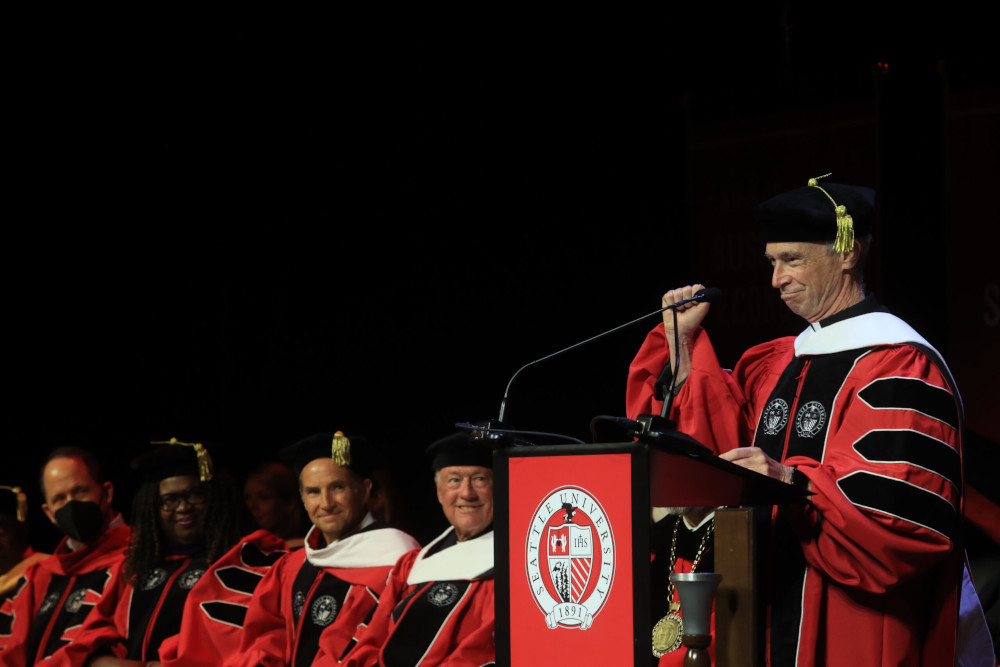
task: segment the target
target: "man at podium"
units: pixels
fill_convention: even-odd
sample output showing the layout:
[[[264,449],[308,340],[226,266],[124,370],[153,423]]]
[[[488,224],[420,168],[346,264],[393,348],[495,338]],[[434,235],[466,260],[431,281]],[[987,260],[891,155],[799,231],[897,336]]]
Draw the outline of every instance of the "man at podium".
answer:
[[[668,418],[732,463],[807,489],[811,494],[808,504],[774,508],[768,554],[768,662],[772,665],[844,665],[951,664],[971,650],[988,650],[983,664],[993,664],[988,638],[976,647],[956,643],[960,603],[974,607],[964,618],[983,619],[971,584],[963,588],[963,553],[959,536],[962,498],[961,401],[950,372],[938,353],[914,330],[866,295],[862,271],[871,243],[874,190],[811,180],[808,185],[776,196],[754,209],[772,272],[772,285],[786,305],[809,324],[803,333],[758,345],[745,352],[731,372],[722,370],[702,324],[710,304],[690,302],[677,308],[677,332],[671,311],[647,337],[631,365],[627,394],[629,416],[661,410],[653,390],[668,362],[676,395]],[[670,290],[662,298],[664,308],[696,294],[701,284]]]

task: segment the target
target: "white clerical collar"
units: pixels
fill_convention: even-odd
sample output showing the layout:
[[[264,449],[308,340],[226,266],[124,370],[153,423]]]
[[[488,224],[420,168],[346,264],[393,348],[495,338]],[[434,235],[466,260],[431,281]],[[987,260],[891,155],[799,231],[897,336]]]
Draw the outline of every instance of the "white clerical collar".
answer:
[[[691,532],[696,532],[703,526],[714,518],[714,511],[704,517],[698,524],[693,526],[689,524],[686,514],[681,516],[682,520],[682,524]]]
[[[468,580],[479,578],[494,568],[494,534],[491,530],[473,539],[462,541],[429,556],[425,556],[435,544],[449,536],[454,529],[450,527],[437,538],[422,549],[407,578],[407,585],[423,583],[431,581]]]
[[[794,342],[795,357],[830,354],[851,350],[859,350],[884,345],[898,345],[905,344],[917,346],[927,354],[945,377],[962,412],[962,400],[950,371],[940,354],[935,348],[911,327],[903,321],[887,312],[868,312],[817,328],[812,325],[798,336]]]
[[[394,528],[388,528],[363,531],[376,521],[369,513],[362,521],[360,531],[330,544],[317,548],[310,545],[318,542],[321,535],[314,525],[307,534],[304,547],[307,560],[316,566],[331,568],[353,568],[387,566],[392,566],[402,554],[420,546],[411,536]]]
[[[795,339],[794,347],[796,356],[829,354],[854,349],[859,349],[882,345],[914,343],[933,349],[929,343],[907,324],[895,316],[885,312],[871,312],[846,319],[821,327],[815,322]]]

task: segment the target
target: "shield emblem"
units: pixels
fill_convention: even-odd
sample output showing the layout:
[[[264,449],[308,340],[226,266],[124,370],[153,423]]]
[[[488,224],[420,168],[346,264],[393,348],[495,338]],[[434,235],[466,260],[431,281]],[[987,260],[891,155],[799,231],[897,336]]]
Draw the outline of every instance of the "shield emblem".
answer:
[[[548,567],[551,580],[562,601],[576,603],[580,602],[591,576],[593,553],[593,539],[591,526],[586,527],[573,524],[565,524],[561,526],[549,528],[547,549],[548,553]]]

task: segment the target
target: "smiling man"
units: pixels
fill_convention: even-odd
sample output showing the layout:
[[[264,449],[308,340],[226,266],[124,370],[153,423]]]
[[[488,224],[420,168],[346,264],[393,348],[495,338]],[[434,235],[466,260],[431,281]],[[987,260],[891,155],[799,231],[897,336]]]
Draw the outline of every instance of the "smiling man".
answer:
[[[955,657],[989,647],[956,644],[960,594],[965,620],[983,619],[972,586],[964,588],[960,531],[962,495],[961,401],[945,361],[920,335],[865,294],[861,271],[870,245],[875,208],[872,189],[810,180],[807,186],[776,196],[754,210],[772,269],[771,283],[786,306],[809,324],[803,333],[752,347],[729,373],[721,368],[701,323],[710,307],[706,302],[678,306],[676,353],[673,316],[665,312],[663,324],[651,331],[629,369],[628,416],[661,411],[655,388],[676,368],[676,397],[670,416],[680,428],[735,464],[810,490],[808,504],[781,507],[774,512],[770,551],[768,655],[770,665],[835,665],[958,664]],[[693,295],[700,284],[668,291],[661,301],[665,307]]]
[[[493,498],[492,451],[476,438],[461,432],[433,443],[426,451],[431,459],[438,499],[450,524],[448,529],[424,548],[412,551],[401,558],[394,568],[373,618],[358,638],[358,644],[344,659],[343,664],[359,667],[375,665],[437,665],[446,662],[456,665],[487,665],[494,661]]]
[[[374,520],[367,507],[373,491],[373,475],[379,464],[373,446],[362,436],[347,437],[340,431],[334,434],[315,434],[281,451],[280,456],[299,473],[301,499],[312,525],[302,549],[288,553],[274,564],[257,587],[246,617],[240,654],[230,663],[250,666],[309,665],[320,657],[320,635],[324,638],[325,655],[334,663],[351,645],[357,627],[367,621],[385,587],[389,570],[401,555],[419,545],[410,535]]]

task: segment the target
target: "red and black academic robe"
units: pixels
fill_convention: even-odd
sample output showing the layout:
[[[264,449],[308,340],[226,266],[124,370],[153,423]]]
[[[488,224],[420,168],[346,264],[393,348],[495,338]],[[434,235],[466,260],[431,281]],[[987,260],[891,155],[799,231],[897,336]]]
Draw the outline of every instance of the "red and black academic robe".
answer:
[[[154,568],[134,583],[125,578],[122,561],[112,571],[112,581],[107,591],[87,617],[76,639],[60,651],[59,660],[64,654],[69,664],[77,667],[84,665],[89,657],[99,655],[112,655],[119,658],[147,661],[158,660],[160,643],[178,632],[186,599],[208,567],[207,557],[203,550],[192,555],[172,555],[165,558]]]
[[[779,339],[748,350],[730,373],[719,366],[704,329],[695,331],[692,370],[676,398],[671,415],[683,430],[719,452],[738,446],[757,446],[784,465],[794,466],[809,480],[813,493],[807,506],[775,509],[770,550],[768,661],[772,665],[837,665],[954,664],[962,553],[958,539],[962,481],[961,448],[961,405],[949,372],[935,351],[905,323],[865,302],[811,327],[796,338]],[[662,324],[650,333],[629,370],[628,415],[660,411],[653,394],[656,378],[669,358]]]
[[[304,547],[281,558],[266,574],[257,587],[246,616],[240,654],[226,664],[249,666],[308,666],[325,653],[334,661],[352,645],[357,627],[365,623],[372,613],[385,586],[389,571],[400,556],[419,545],[412,537],[403,532],[374,521],[369,514],[361,531],[329,545],[325,545],[321,533],[314,527],[307,536]],[[320,650],[321,635],[324,648]]]
[[[67,537],[60,542],[52,556],[30,567],[17,585],[15,594],[5,601],[0,609],[0,665],[7,667],[56,664],[51,658],[57,651],[75,639],[86,617],[104,594],[111,580],[111,569],[123,559],[123,551],[129,540],[130,530],[118,516],[110,527],[92,543],[74,551],[69,549]]]
[[[468,666],[491,665],[495,662],[494,624],[493,531],[463,542],[455,541],[454,530],[450,528],[423,549],[412,551],[403,556],[393,569],[381,600],[370,623],[360,631],[357,644],[340,663],[353,667],[439,665]]]
[[[187,597],[179,632],[161,643],[159,654],[163,667],[215,667],[226,664],[238,654],[246,615],[257,586],[271,567],[289,551],[284,541],[265,530],[259,530],[246,537],[209,567]]]

